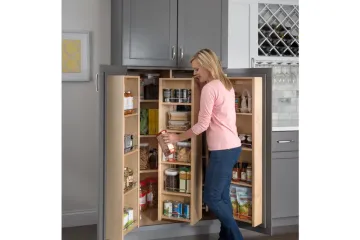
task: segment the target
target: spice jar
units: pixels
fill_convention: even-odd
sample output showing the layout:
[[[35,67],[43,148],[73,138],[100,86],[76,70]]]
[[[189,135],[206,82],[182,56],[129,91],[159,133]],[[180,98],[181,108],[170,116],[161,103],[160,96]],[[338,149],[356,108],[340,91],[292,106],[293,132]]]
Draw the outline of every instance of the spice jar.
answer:
[[[145,170],[149,169],[149,143],[141,143],[140,146],[140,168],[141,170]]]
[[[253,182],[252,181],[252,168],[250,163],[246,170],[246,181],[249,183]]]
[[[239,181],[240,179],[240,173],[241,175],[240,168],[240,163],[238,162],[234,165],[232,173],[232,180],[235,181]]]
[[[128,174],[129,188],[131,188],[135,186],[134,181],[134,175],[133,177],[134,173],[133,170],[130,168],[128,168]]]
[[[157,192],[158,194],[157,187],[157,179],[155,178],[150,178],[147,180],[148,184],[147,202],[148,207],[151,208],[155,208],[157,205],[157,198],[158,200]]]
[[[143,181],[140,181],[139,194],[139,207],[141,212],[145,211],[147,208],[147,197],[148,191],[146,184],[147,186],[147,182],[145,180],[141,180]]]
[[[134,105],[133,96],[131,92],[132,91],[127,91],[125,92],[124,93],[124,114],[126,115],[134,113],[134,108],[133,110]]]
[[[165,190],[168,191],[178,191],[179,187],[179,170],[175,168],[170,168],[165,170]]]
[[[157,136],[157,139],[163,152],[166,157],[174,153],[175,153],[175,149],[173,144],[171,143],[165,143],[164,138],[163,140],[163,135],[166,134],[167,134],[167,132],[166,130],[162,130]]]
[[[149,165],[150,169],[157,169],[158,167],[158,160],[157,149],[153,149],[150,153],[149,160]]]
[[[247,164],[245,163],[242,164],[241,173],[240,180],[242,181],[246,181],[247,180],[246,171]]]
[[[191,143],[189,142],[178,142],[177,145],[176,153],[176,157],[177,161],[183,162],[187,162],[187,163],[191,161]]]
[[[127,167],[125,167],[124,170],[124,190],[127,190],[129,187],[129,172]]]

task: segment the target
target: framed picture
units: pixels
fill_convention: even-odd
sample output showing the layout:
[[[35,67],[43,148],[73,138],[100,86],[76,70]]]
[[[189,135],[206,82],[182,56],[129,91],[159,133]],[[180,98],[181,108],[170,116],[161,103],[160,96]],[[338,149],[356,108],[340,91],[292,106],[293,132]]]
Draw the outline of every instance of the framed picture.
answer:
[[[84,31],[79,32],[63,31],[62,36],[62,81],[90,81],[90,70],[91,72],[90,63],[90,32]]]

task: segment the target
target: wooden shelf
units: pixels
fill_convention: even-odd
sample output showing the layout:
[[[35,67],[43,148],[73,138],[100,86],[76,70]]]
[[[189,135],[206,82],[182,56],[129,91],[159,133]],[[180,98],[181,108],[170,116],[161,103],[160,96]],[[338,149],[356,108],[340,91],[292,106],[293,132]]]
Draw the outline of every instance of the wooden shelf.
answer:
[[[233,216],[236,221],[239,221],[247,223],[252,224],[252,221],[250,220],[244,219],[234,216]]]
[[[140,103],[157,103],[160,101],[158,100],[140,100]]]
[[[158,171],[158,169],[151,169],[147,170],[140,170],[140,173],[157,173]]]
[[[124,153],[124,157],[128,156],[139,151],[139,150],[136,146],[136,148],[126,153]]]
[[[171,165],[180,165],[187,166],[191,166],[191,163],[181,162],[175,162],[165,161],[161,161],[162,164]]]
[[[248,183],[242,182],[231,181],[231,185],[232,184],[240,186],[248,187],[252,187],[252,185]]]
[[[154,138],[157,136],[155,135],[140,135],[140,138]]]
[[[166,102],[162,102],[163,105],[171,105],[178,106],[176,105],[190,106],[193,104],[191,103],[180,103]]]
[[[124,234],[123,235],[125,236],[135,228],[137,227],[137,223],[135,220],[132,224],[122,231],[124,231]]]
[[[242,151],[252,151],[252,148],[250,148],[242,146]]]
[[[248,116],[252,116],[252,113],[236,113],[236,115],[241,115]]]
[[[167,195],[178,196],[187,197],[191,197],[191,194],[190,193],[174,192],[167,191],[163,191],[162,194]]]
[[[138,113],[132,113],[134,114],[129,114],[123,116],[126,118],[137,116],[138,116]]]
[[[135,192],[133,191],[138,190],[138,185],[134,186],[136,187],[133,187],[130,189],[124,191],[124,196],[130,195],[130,193]]]
[[[158,221],[158,209],[156,208],[149,208],[143,212],[139,213],[141,214],[140,227],[143,226],[147,226],[163,224],[168,224],[173,222],[167,221]]]
[[[190,223],[192,221],[189,219],[180,218],[168,217],[163,215],[161,216],[162,218],[163,219],[175,221],[186,222]]]

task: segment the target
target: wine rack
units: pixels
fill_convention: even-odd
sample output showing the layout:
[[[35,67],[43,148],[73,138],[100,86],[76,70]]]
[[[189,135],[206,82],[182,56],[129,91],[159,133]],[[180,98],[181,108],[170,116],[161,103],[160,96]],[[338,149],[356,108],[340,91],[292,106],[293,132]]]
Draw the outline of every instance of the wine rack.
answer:
[[[299,5],[268,4],[258,3],[258,56],[284,57],[299,57]]]

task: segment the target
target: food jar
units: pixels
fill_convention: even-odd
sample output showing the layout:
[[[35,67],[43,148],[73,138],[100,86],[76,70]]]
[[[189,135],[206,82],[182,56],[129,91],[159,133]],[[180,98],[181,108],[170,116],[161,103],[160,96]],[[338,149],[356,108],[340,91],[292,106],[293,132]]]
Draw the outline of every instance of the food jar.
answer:
[[[185,162],[189,163],[191,160],[191,143],[189,142],[178,142],[176,146],[176,160],[180,162]]]
[[[129,187],[129,172],[127,167],[125,167],[124,170],[124,190],[127,190]]]
[[[129,188],[131,188],[135,186],[134,179],[134,173],[132,169],[130,168],[128,168],[128,176]]]
[[[163,135],[166,134],[167,134],[167,132],[166,130],[162,130],[157,136],[157,139],[163,152],[166,157],[174,153],[175,151],[174,145],[171,143],[166,143],[163,138]]]
[[[131,91],[128,91],[124,92],[124,114],[126,115],[134,113],[134,99],[132,94]]]
[[[148,195],[147,182],[145,180],[141,180],[143,181],[140,181],[139,192],[139,207],[141,212],[145,211],[147,208],[147,193]]]
[[[178,191],[179,187],[179,170],[175,168],[170,168],[165,170],[165,190],[168,191]]]
[[[145,170],[149,169],[149,143],[141,143],[140,146],[140,168],[141,170]]]
[[[149,165],[150,169],[157,169],[158,167],[158,158],[157,149],[152,149],[154,150],[150,151],[149,161]]]
[[[148,185],[147,202],[147,204],[149,208],[156,208],[157,206],[157,198],[158,200],[157,192],[158,194],[157,187],[157,179],[155,178],[149,178],[148,180],[147,178]]]

